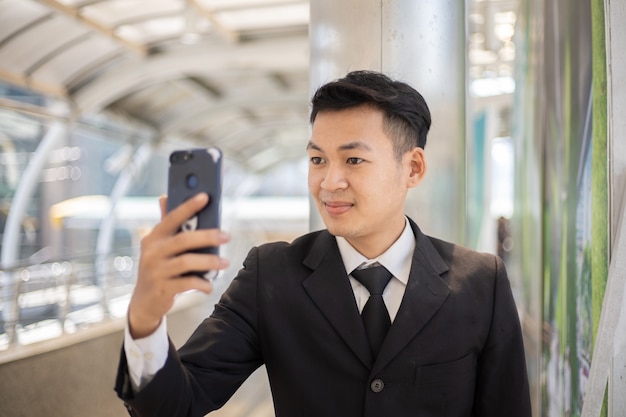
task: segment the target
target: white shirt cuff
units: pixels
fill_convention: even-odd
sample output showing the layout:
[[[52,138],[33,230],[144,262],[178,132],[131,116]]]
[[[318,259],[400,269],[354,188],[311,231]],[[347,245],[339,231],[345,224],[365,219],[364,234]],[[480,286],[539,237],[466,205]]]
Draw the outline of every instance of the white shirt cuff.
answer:
[[[124,347],[127,360],[127,366],[131,381],[131,385],[135,393],[148,384],[154,377],[159,370],[164,366],[167,359],[169,348],[169,342],[167,333],[166,316],[163,319],[155,332],[145,338],[137,339],[133,339],[130,333],[128,322],[127,321],[125,332]]]

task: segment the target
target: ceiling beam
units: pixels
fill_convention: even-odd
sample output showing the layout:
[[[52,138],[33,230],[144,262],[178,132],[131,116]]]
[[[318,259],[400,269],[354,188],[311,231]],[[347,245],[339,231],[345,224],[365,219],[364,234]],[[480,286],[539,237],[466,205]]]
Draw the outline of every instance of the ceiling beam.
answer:
[[[35,0],[38,2],[56,11],[85,25],[92,30],[104,35],[131,51],[140,55],[147,55],[148,51],[148,47],[145,45],[130,41],[120,36],[116,33],[115,29],[108,27],[97,21],[86,17],[82,15],[80,8],[76,8],[64,5],[57,0]]]
[[[190,47],[180,48],[149,56],[144,60],[123,64],[113,68],[71,94],[79,113],[96,111],[132,92],[167,80],[184,78],[196,74],[209,74],[214,71],[308,71],[308,38],[303,36],[294,38],[267,40],[240,44],[235,46],[229,45],[213,48],[207,54],[207,48],[201,44]]]
[[[208,20],[216,31],[217,32],[231,42],[236,43],[240,41],[240,34],[236,31],[232,30],[229,28],[223,25],[214,12],[207,9],[197,0],[186,0],[187,4],[187,7],[192,7],[196,9],[202,16]]]
[[[287,6],[292,5],[304,4],[308,4],[309,2],[305,0],[288,0],[290,1],[276,2],[272,2],[260,3],[256,1],[252,1],[248,3],[238,2],[233,5],[229,3],[224,3],[217,6],[210,7],[213,12],[220,12],[243,11],[253,9],[255,10],[265,8],[275,8]]]
[[[26,74],[19,74],[0,68],[0,79],[17,86],[22,87],[47,95],[63,99],[68,99],[68,90],[62,85],[40,82]]]
[[[255,108],[260,108],[280,105],[286,108],[296,108],[301,105],[305,116],[303,120],[305,124],[308,122],[307,116],[308,108],[308,90],[301,94],[295,93],[288,94],[278,93],[274,96],[252,98],[248,96],[224,100],[214,103],[208,103],[204,106],[196,108],[193,112],[189,112],[182,116],[178,117],[170,122],[161,126],[161,130],[165,136],[174,134],[174,133],[196,125],[206,125],[211,116],[215,116],[223,112],[229,112],[236,111],[247,105],[253,103]],[[283,118],[283,122],[287,119]]]

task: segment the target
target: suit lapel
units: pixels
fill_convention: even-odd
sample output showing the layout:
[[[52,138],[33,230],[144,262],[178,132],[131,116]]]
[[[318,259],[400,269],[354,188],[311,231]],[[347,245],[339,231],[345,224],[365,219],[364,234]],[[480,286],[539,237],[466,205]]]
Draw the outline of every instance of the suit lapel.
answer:
[[[367,367],[371,367],[373,359],[363,325],[346,272],[337,247],[335,238],[326,231],[322,231],[303,263],[313,271],[309,277],[303,281],[304,288],[318,308],[353,352]],[[409,278],[400,308],[383,344],[374,365],[373,373],[378,372],[394,358],[417,334],[439,309],[451,290],[440,275],[448,271],[448,266],[426,236],[422,233],[414,222],[409,221],[416,237],[416,248],[413,256]]]
[[[362,321],[360,317],[352,289],[337,247],[335,238],[326,231],[322,231],[303,263],[308,267],[313,269],[313,273],[302,283],[308,294],[340,336],[355,354],[367,367],[371,366],[373,359],[369,347]]]
[[[423,234],[411,220],[411,225],[416,236],[416,247],[413,257],[408,283],[397,315],[382,346],[374,368],[372,372],[378,372],[398,354],[415,336],[439,309],[451,290],[440,276],[448,270],[448,267],[427,237]]]

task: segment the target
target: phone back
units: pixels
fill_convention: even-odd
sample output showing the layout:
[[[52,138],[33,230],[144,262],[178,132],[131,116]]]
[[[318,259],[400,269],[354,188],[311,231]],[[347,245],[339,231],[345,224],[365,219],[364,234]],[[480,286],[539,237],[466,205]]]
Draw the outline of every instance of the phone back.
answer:
[[[168,182],[168,188],[167,211],[169,212],[185,201],[201,192],[206,192],[209,196],[209,201],[206,207],[195,216],[187,221],[181,229],[184,231],[189,230],[215,228],[220,228],[222,173],[222,154],[220,150],[214,147],[175,151],[170,156],[170,162]],[[217,254],[217,248],[208,248],[208,252]]]

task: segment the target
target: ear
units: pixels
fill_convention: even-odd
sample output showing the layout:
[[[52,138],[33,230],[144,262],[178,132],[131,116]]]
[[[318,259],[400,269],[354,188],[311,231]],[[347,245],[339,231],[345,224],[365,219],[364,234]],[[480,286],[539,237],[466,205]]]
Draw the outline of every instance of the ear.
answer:
[[[427,170],[427,166],[424,152],[423,148],[415,147],[409,154],[410,171],[407,184],[410,189],[416,186],[421,182],[425,175]]]

